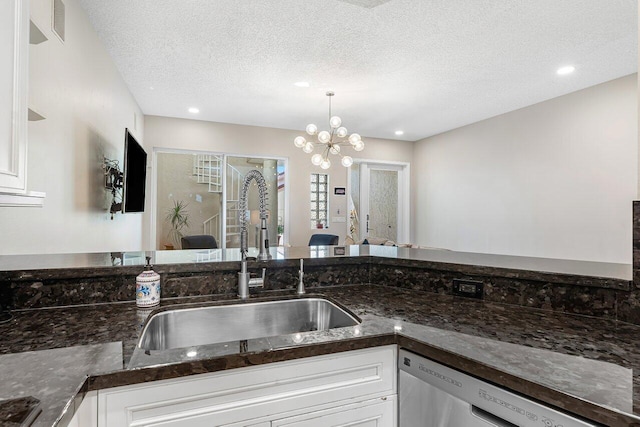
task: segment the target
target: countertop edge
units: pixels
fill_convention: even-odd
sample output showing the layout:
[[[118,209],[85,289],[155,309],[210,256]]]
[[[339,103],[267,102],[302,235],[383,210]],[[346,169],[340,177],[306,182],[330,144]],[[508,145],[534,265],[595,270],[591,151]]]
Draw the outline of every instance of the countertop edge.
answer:
[[[574,273],[532,270],[508,267],[468,264],[451,261],[431,260],[363,254],[323,258],[309,258],[302,257],[268,260],[265,265],[280,268],[297,268],[297,259],[304,258],[307,266],[350,264],[358,263],[362,260],[371,265],[388,266],[398,266],[410,268],[424,268],[470,275],[480,275],[513,279],[522,279],[555,283],[571,286],[581,286],[629,291],[633,280],[611,277],[585,275]],[[114,266],[47,268],[28,270],[16,270],[0,271],[0,281],[38,281],[80,278],[117,277],[136,276],[140,271],[140,265]],[[160,274],[195,273],[218,271],[236,271],[239,267],[239,261],[217,261],[215,262],[197,262],[173,264],[156,264],[153,269]]]
[[[565,412],[607,425],[634,426],[640,424],[640,418],[611,408],[605,407],[511,374],[470,358],[399,333],[388,333],[380,335],[336,341],[330,350],[323,349],[323,344],[318,343],[258,352],[230,355],[182,363],[125,370],[105,374],[91,375],[79,386],[77,394],[70,398],[70,403],[58,420],[68,420],[73,416],[86,392],[116,387],[184,377],[227,370],[299,359],[316,356],[395,344],[402,348],[473,376],[540,402]],[[62,422],[54,426],[65,426]]]

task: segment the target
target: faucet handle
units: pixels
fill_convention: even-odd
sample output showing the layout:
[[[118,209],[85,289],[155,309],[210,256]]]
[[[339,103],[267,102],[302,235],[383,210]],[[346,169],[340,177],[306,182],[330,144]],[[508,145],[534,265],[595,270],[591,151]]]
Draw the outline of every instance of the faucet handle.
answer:
[[[264,286],[266,274],[266,268],[262,268],[262,277],[258,278],[250,278],[248,282],[248,287],[253,288],[258,287],[263,288]]]

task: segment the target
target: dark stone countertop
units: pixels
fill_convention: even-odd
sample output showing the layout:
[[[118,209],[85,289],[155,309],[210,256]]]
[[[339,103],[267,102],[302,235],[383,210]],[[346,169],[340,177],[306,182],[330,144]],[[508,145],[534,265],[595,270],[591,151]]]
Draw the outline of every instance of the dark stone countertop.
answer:
[[[0,425],[8,427],[20,427],[30,425],[40,413],[39,405],[40,401],[30,396],[28,397],[12,399],[0,402]]]
[[[134,348],[147,312],[137,310],[134,303],[122,303],[17,311],[11,323],[0,325],[0,378],[0,400],[31,396],[40,400],[42,412],[33,425],[52,426],[61,417],[68,419],[82,391],[201,373],[393,343],[433,359],[569,412],[613,426],[640,426],[640,376],[632,370],[640,368],[640,327],[614,321],[478,301],[443,295],[372,285],[320,287],[312,290],[346,306],[363,320],[361,325],[320,332],[310,332],[248,341],[248,351],[240,352],[239,342],[188,348],[198,354],[194,357],[186,356],[187,348],[145,353]],[[214,296],[165,300],[160,310],[179,304],[227,303],[230,297]],[[278,296],[277,291],[261,295]]]
[[[492,254],[470,253],[436,249],[423,249],[373,245],[353,245],[349,246],[286,247],[271,247],[270,253],[274,262],[299,259],[316,260],[350,257],[374,257],[389,261],[412,261],[431,266],[443,265],[456,266],[466,271],[470,269],[481,272],[496,272],[500,271],[543,280],[549,275],[556,277],[566,276],[571,284],[581,278],[601,279],[599,285],[606,287],[627,285],[632,278],[632,264],[628,264]],[[182,264],[188,270],[199,264],[211,269],[211,264],[229,264],[229,268],[236,268],[240,258],[239,249],[209,249],[199,250],[58,254],[26,255],[12,255],[0,256],[0,279],[4,276],[11,278],[25,278],[43,276],[52,277],[58,275],[65,277],[70,273],[88,269],[95,270],[97,274],[124,272],[129,270],[138,271],[145,262],[145,256],[150,256],[152,264],[161,270],[180,271]],[[249,256],[254,256],[258,253],[255,248],[250,248]],[[224,265],[219,265],[215,268],[224,269]]]

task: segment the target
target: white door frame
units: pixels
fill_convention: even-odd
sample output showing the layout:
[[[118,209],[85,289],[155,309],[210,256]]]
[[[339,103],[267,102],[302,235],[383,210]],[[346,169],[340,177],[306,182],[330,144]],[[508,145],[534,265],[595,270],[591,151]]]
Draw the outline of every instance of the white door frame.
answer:
[[[410,243],[411,229],[410,206],[410,163],[406,162],[387,161],[367,159],[354,159],[354,163],[360,164],[361,170],[361,183],[363,178],[362,169],[363,163],[367,172],[365,182],[368,182],[368,173],[371,168],[379,170],[391,170],[398,171],[398,229],[397,243]],[[360,204],[360,210],[359,214],[363,214],[363,197],[368,206],[368,194],[364,195],[362,190],[363,186],[361,185]],[[362,240],[365,236],[362,229],[366,230],[366,217],[360,217],[360,237]],[[351,173],[349,172],[347,178],[347,194],[350,199],[351,196]],[[349,225],[349,221],[346,222],[346,234],[350,235]]]

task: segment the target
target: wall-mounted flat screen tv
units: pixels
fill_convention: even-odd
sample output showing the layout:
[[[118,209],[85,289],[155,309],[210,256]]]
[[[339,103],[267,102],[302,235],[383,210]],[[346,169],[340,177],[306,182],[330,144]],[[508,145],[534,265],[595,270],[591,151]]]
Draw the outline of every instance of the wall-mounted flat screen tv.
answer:
[[[142,147],[131,134],[127,128],[125,131],[124,177],[123,188],[123,202],[122,213],[140,212],[144,212],[145,198],[147,155]]]

